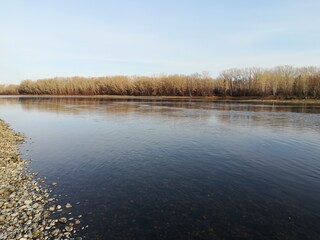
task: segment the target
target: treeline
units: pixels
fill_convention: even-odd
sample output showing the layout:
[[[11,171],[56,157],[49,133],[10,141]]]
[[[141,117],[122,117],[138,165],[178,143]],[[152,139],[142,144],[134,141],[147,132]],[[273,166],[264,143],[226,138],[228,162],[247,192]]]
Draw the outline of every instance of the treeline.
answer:
[[[297,68],[290,66],[279,66],[272,69],[251,68],[241,69],[230,69],[222,72],[217,81],[218,85],[215,86],[214,93],[229,96],[255,96],[264,97],[268,96],[281,97],[293,97],[304,98],[309,97],[316,98],[320,97],[320,68],[316,67],[307,67]]]
[[[132,77],[124,76],[103,77],[91,78],[77,77],[63,78],[43,79],[34,81],[30,80],[23,81],[18,85],[0,85],[0,94],[24,94],[47,95],[117,95],[140,96],[219,96],[223,97],[228,96],[239,97],[244,96],[265,97],[272,96],[275,98],[320,98],[320,68],[316,67],[307,67],[297,68],[290,66],[279,66],[272,69],[255,68],[235,69],[231,69],[221,72],[217,78],[213,79],[207,73],[188,75],[164,75],[151,77],[137,76]]]

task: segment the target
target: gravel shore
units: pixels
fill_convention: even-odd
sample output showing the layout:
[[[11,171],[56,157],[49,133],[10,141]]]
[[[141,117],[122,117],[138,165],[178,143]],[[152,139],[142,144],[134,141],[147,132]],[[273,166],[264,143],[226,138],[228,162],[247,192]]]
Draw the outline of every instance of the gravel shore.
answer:
[[[31,173],[27,167],[29,163],[20,157],[17,145],[23,142],[24,138],[21,134],[15,133],[4,121],[0,120],[0,210],[0,239],[18,239],[22,240],[35,239],[70,239],[75,230],[75,226],[81,222],[76,219],[68,220],[67,218],[53,219],[51,215],[56,210],[62,210],[60,205],[56,205],[55,200],[49,196],[49,191],[44,187],[43,180],[37,178],[35,173]]]

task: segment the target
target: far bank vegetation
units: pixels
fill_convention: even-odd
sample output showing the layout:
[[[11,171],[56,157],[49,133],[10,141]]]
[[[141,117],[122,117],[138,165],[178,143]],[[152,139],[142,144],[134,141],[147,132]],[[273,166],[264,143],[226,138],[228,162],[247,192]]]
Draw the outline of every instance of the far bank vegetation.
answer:
[[[297,68],[290,66],[279,66],[271,69],[253,68],[235,69],[237,68],[222,71],[218,77],[214,79],[205,72],[203,74],[183,75],[165,75],[148,77],[144,76],[121,76],[99,77],[90,78],[78,77],[43,79],[34,81],[30,80],[24,80],[18,85],[0,85],[0,94],[17,95],[15,94],[28,95],[116,95],[139,96],[182,96],[191,97],[195,96],[208,97],[212,96],[229,97],[261,97],[288,98],[320,98],[320,68],[316,67],[307,67]]]

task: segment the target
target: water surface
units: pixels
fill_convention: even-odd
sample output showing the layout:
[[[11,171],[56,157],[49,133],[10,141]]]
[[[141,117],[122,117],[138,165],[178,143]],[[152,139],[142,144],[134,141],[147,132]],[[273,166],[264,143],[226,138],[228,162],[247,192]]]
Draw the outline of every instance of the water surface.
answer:
[[[112,100],[96,98],[0,98],[0,117],[11,124],[13,128],[26,134],[30,139],[21,147],[25,157],[32,159],[31,168],[47,178],[47,182],[59,182],[51,194],[56,194],[61,203],[73,203],[72,216],[83,215],[81,226],[90,226],[79,233],[87,239],[320,239],[320,107],[304,105],[270,105],[196,101],[146,100]]]

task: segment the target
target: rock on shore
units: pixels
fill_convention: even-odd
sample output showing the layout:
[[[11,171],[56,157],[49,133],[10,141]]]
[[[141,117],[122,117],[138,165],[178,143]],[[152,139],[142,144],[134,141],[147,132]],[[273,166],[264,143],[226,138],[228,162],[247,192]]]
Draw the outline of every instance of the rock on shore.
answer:
[[[14,132],[4,121],[0,120],[0,239],[68,239],[73,231],[72,222],[66,231],[64,226],[59,226],[58,220],[50,218],[49,204],[49,197],[48,190],[41,186],[39,180],[36,180],[34,175],[27,170],[26,166],[28,162],[21,159],[17,146],[19,143],[23,142],[24,137],[20,134]]]

